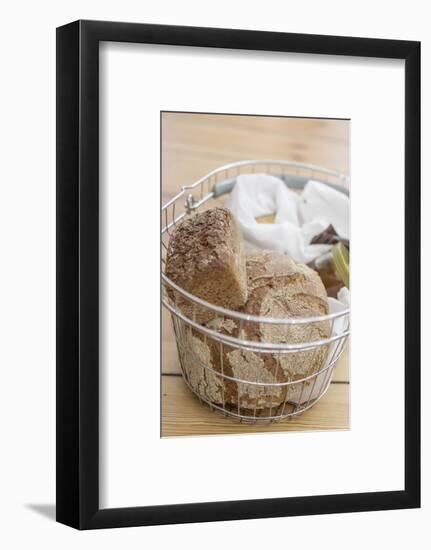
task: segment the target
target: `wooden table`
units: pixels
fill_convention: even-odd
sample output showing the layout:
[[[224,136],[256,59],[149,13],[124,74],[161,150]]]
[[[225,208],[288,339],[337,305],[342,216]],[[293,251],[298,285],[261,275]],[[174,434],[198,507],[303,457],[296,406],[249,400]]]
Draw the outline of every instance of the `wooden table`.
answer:
[[[213,169],[223,164],[240,160],[263,158],[286,159],[315,164],[347,174],[349,170],[349,122],[340,120],[213,115],[182,113],[164,113],[162,117],[162,198],[163,202],[177,193],[182,185],[190,184]],[[252,425],[241,423],[213,412],[193,395],[182,380],[174,336],[168,312],[162,307],[162,436],[218,434],[230,434],[251,432],[349,429],[349,383],[348,348],[344,352],[336,366],[333,380],[327,393],[318,404],[298,417],[277,423]]]

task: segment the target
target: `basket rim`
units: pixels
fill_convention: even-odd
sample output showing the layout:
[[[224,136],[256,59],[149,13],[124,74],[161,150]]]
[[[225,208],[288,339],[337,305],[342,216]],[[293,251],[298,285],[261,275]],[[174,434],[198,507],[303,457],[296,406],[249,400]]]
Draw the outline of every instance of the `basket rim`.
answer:
[[[346,175],[337,171],[328,169],[318,165],[283,159],[248,159],[225,164],[209,172],[191,184],[181,186],[180,191],[166,203],[161,208],[162,211],[170,206],[187,191],[195,188],[209,178],[220,173],[231,169],[249,165],[259,165],[263,164],[272,165],[280,165],[303,169],[307,169],[313,172],[319,172],[326,175],[333,176],[341,180],[349,182],[350,178]]]
[[[209,328],[194,321],[185,316],[181,311],[174,308],[169,303],[164,303],[165,307],[174,315],[187,324],[196,330],[208,336],[213,339],[229,346],[244,349],[251,351],[257,351],[271,353],[279,352],[282,353],[290,353],[298,351],[308,351],[331,343],[342,339],[350,334],[350,328],[343,328],[339,334],[335,333],[328,337],[310,341],[295,343],[275,343],[267,341],[262,341],[246,340],[233,336],[228,335]]]
[[[350,306],[341,311],[318,316],[287,318],[281,318],[265,317],[247,314],[237,311],[228,309],[208,302],[186,291],[177,285],[162,272],[161,275],[163,281],[174,290],[190,301],[204,308],[212,311],[226,317],[237,319],[241,321],[282,325],[297,325],[321,322],[330,321],[350,314]],[[177,313],[184,315],[178,308],[172,306],[167,300],[162,298],[163,305],[172,311],[171,308]],[[187,317],[188,320],[193,321]]]

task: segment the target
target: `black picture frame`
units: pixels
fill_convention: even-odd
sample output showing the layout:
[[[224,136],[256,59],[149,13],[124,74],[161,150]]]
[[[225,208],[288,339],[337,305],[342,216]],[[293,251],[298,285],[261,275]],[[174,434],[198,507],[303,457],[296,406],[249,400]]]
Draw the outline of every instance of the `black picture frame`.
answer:
[[[91,21],[77,21],[57,29],[57,357],[56,385],[57,397],[57,521],[79,529],[86,529],[337,513],[420,507],[420,42],[238,30]],[[99,509],[99,264],[99,45],[101,41],[126,42],[236,49],[401,59],[405,61],[405,463],[405,490],[396,491],[250,500],[107,509]]]

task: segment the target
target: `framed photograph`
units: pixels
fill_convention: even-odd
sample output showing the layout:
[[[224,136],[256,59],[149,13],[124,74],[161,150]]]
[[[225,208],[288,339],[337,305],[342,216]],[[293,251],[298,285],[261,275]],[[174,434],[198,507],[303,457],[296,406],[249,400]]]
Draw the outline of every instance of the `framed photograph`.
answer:
[[[57,28],[57,521],[82,529],[412,508],[420,506],[420,42],[91,21],[79,21]]]
[[[350,382],[348,353],[350,284],[348,267],[350,243],[349,154],[350,120],[179,112],[161,112],[162,204],[162,261],[163,283],[161,388],[162,398],[161,437],[175,436],[334,430],[348,430]],[[199,304],[176,289],[177,285],[218,308]],[[248,154],[258,159],[229,162],[232,158],[242,158]],[[221,159],[219,167],[211,171],[215,154]],[[322,169],[325,160],[338,170]],[[192,186],[182,186],[181,181],[192,181]],[[227,223],[227,234],[218,234]],[[205,175],[197,178],[196,171],[201,169]],[[239,245],[234,232],[240,234]],[[226,262],[219,260],[226,253]]]

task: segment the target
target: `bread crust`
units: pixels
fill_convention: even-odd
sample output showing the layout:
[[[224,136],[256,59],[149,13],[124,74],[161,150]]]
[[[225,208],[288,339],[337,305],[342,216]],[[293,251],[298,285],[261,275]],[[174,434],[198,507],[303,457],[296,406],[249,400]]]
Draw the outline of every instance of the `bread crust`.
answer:
[[[274,409],[293,397],[298,385],[280,387],[271,385],[278,382],[291,382],[302,379],[323,369],[328,353],[328,345],[323,345],[310,350],[284,354],[255,352],[219,343],[195,331],[191,331],[185,356],[185,370],[193,380],[192,387],[211,401],[242,409]],[[252,251],[246,258],[248,293],[248,300],[239,310],[248,314],[263,317],[287,318],[321,316],[329,313],[326,291],[317,273],[303,264],[296,262],[286,255],[275,251]],[[206,322],[206,326],[220,333],[227,334],[241,339],[262,342],[294,344],[324,339],[330,335],[330,323],[326,321],[294,325],[279,325],[263,323],[243,322],[241,327],[238,320],[218,317]],[[212,369],[232,377],[253,382],[267,383],[269,386],[260,386],[223,379],[200,366],[204,356]]]
[[[165,273],[175,284],[192,294],[212,304],[235,310],[244,305],[247,299],[246,265],[243,243],[238,226],[231,212],[227,209],[216,207],[186,218],[176,229],[169,241]],[[200,323],[204,323],[214,317],[213,313],[190,302],[169,288],[168,295],[180,308],[184,314]]]

